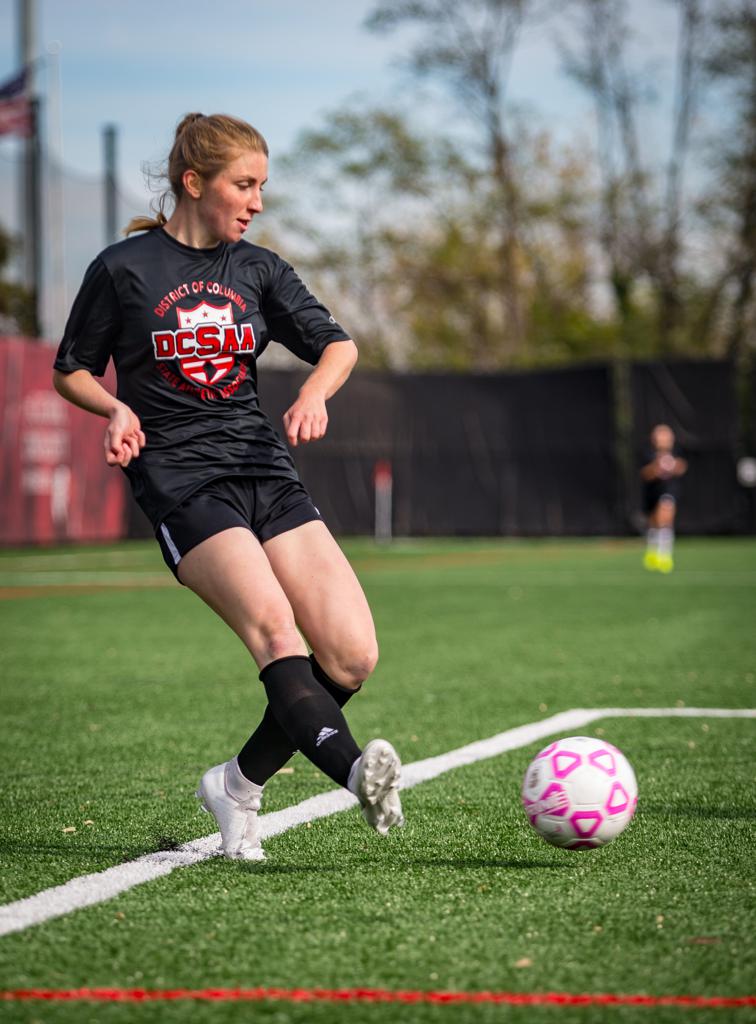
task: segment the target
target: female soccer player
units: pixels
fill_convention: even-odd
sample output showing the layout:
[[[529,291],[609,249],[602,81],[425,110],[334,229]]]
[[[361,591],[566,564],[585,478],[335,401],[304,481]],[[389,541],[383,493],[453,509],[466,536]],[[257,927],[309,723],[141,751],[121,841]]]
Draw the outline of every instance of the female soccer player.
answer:
[[[648,518],[646,545],[643,562],[646,569],[669,573],[673,570],[674,525],[681,478],[687,470],[687,461],[679,456],[675,446],[675,434],[667,424],[658,424],[653,429],[650,436],[651,446],[646,462],[642,469],[644,511]]]
[[[268,701],[262,720],[237,756],[204,772],[196,794],[217,820],[227,858],[263,860],[257,820],[264,784],[298,750],[359,800],[366,821],[382,835],[403,821],[398,791],[400,760],[389,742],[377,738],[360,751],[340,710],[377,664],[377,645],[370,609],[354,573],[299,480],[288,451],[258,405],[255,361],[273,339],[315,367],[284,416],[285,435],[292,446],[322,438],[327,426],[326,401],[345,383],[357,358],[356,345],[280,256],[242,240],[253,218],[262,212],[268,161],[267,143],[250,124],[229,116],[192,113],[179,122],[168,162],[169,189],[160,197],[158,218],[136,218],[126,230],[137,234],[104,250],[91,264],[74,303],[55,362],[54,383],[62,397],[106,419],[105,459],[125,471],[137,501],[150,519],[168,567],[236,632],[258,665]],[[96,382],[112,356],[117,372],[117,398]],[[172,198],[172,212],[165,216],[165,203]]]

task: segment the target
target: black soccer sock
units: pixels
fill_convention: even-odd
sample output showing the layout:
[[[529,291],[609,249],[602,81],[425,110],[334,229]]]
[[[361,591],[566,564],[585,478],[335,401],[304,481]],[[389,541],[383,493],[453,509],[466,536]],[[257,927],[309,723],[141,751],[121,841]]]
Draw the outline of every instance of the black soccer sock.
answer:
[[[254,732],[246,742],[237,756],[237,761],[242,774],[250,781],[263,785],[292,757],[296,749],[291,740],[278,723],[268,704],[261,720]]]
[[[346,787],[350,769],[361,752],[350,732],[342,711],[334,698],[315,677],[310,659],[304,656],[288,656],[271,663],[259,674],[265,688],[272,713],[291,743],[328,776],[340,785]]]
[[[312,668],[313,674],[322,687],[332,696],[341,709],[351,697],[361,689],[362,683],[355,689],[348,689],[334,682],[325,672],[317,660],[314,653],[310,653],[309,658]]]
[[[268,705],[257,728],[247,741],[237,756],[238,765],[245,778],[262,786],[282,767],[286,764],[296,751],[289,737],[279,724]],[[310,658],[313,674],[318,682],[333,698],[341,709],[358,690],[350,690],[336,684],[324,671],[317,661],[313,653]]]

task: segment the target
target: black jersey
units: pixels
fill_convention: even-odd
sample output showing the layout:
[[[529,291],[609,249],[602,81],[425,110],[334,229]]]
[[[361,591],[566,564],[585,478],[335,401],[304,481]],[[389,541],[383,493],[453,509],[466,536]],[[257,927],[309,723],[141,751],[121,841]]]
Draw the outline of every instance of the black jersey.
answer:
[[[649,515],[663,498],[677,502],[681,496],[682,486],[681,476],[665,473],[661,475],[642,482],[642,503],[644,512]],[[644,450],[642,467],[653,463],[660,453],[650,445]],[[681,450],[675,443],[670,453],[675,459],[683,457]]]
[[[201,250],[180,243],[162,229],[157,228],[106,248],[91,264],[74,303],[55,362],[56,369],[68,373],[83,368],[101,377],[112,356],[117,374],[117,396],[137,413],[148,444],[125,470],[138,501],[156,528],[171,509],[208,481],[223,475],[297,477],[289,452],[258,404],[256,360],[273,339],[313,366],[329,343],[349,338],[323,305],[310,293],[288,263],[271,251],[244,241]]]
[[[651,464],[658,458],[660,454],[667,454],[649,445],[643,449],[641,457],[641,468]],[[669,452],[676,460],[682,458],[683,454],[681,449],[676,442]],[[674,474],[663,472],[661,476],[652,478],[655,480],[669,480]]]

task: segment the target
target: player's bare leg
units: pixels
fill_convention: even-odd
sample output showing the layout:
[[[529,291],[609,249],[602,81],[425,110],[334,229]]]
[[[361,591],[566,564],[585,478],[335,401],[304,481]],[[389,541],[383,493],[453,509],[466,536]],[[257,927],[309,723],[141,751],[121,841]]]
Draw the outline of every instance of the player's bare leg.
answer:
[[[268,540],[263,546],[274,573],[281,585],[293,610],[296,621],[324,670],[336,684],[347,689],[357,689],[373,671],[378,659],[378,647],[373,620],[367,600],[350,564],[323,522],[313,521]]]
[[[236,632],[261,667],[278,657],[306,653],[305,645],[296,628],[291,609],[258,542],[250,532],[241,528],[233,528],[210,537],[188,552],[180,562],[178,572],[180,580],[196,593]],[[260,860],[265,857],[260,842],[257,815],[261,804],[263,787],[246,778],[234,758],[208,770],[201,778],[197,793],[205,808],[213,814],[220,827],[223,853],[231,859]]]
[[[664,573],[672,572],[673,566],[674,528],[676,510],[676,502],[670,498],[662,498],[655,509],[655,523],[657,530],[657,568]]]
[[[279,738],[283,736],[291,750],[298,749],[340,785],[347,786],[351,772],[361,755],[336,700],[316,679],[289,602],[255,536],[243,528],[232,528],[207,539],[183,557],[178,570],[181,581],[195,591],[241,638],[259,666]],[[199,795],[218,819],[227,856],[258,859],[259,841],[253,834],[262,787],[242,772],[238,758],[208,771],[200,783]],[[247,824],[239,811],[247,812]]]
[[[643,560],[643,564],[645,568],[651,571],[657,570],[658,566],[658,530],[656,513],[658,505],[648,514],[645,537],[646,541],[646,545]]]
[[[335,684],[348,690],[358,688],[374,668],[378,657],[378,648],[372,616],[362,588],[345,556],[325,525],[319,521],[313,521],[271,539],[264,544],[266,555],[290,602],[299,626],[307,638],[319,664]],[[393,747],[387,740],[377,739],[370,742],[350,775],[349,787],[360,799],[366,821],[384,836],[393,825],[402,825],[404,821],[398,791],[401,763]]]
[[[306,646],[297,628],[291,606],[259,542],[250,531],[240,527],[233,527],[210,537],[189,551],[178,565],[178,578],[215,611],[240,638],[261,669],[278,658],[294,655],[307,655]]]
[[[649,516],[647,534],[647,544],[644,560],[644,567],[666,573],[672,572],[673,567],[674,529],[676,510],[675,499],[663,496]]]

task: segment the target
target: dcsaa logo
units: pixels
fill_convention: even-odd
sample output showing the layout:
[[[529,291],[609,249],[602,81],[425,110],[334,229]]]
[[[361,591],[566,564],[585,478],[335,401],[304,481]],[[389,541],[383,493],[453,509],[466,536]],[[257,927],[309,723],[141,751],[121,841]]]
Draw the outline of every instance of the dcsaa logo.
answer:
[[[176,309],[179,329],[175,331],[165,330],[151,333],[156,360],[177,360],[183,375],[194,383],[205,386],[217,383],[231,371],[238,355],[251,354],[256,346],[252,323],[234,324],[231,302],[219,307],[203,301],[191,309]]]

